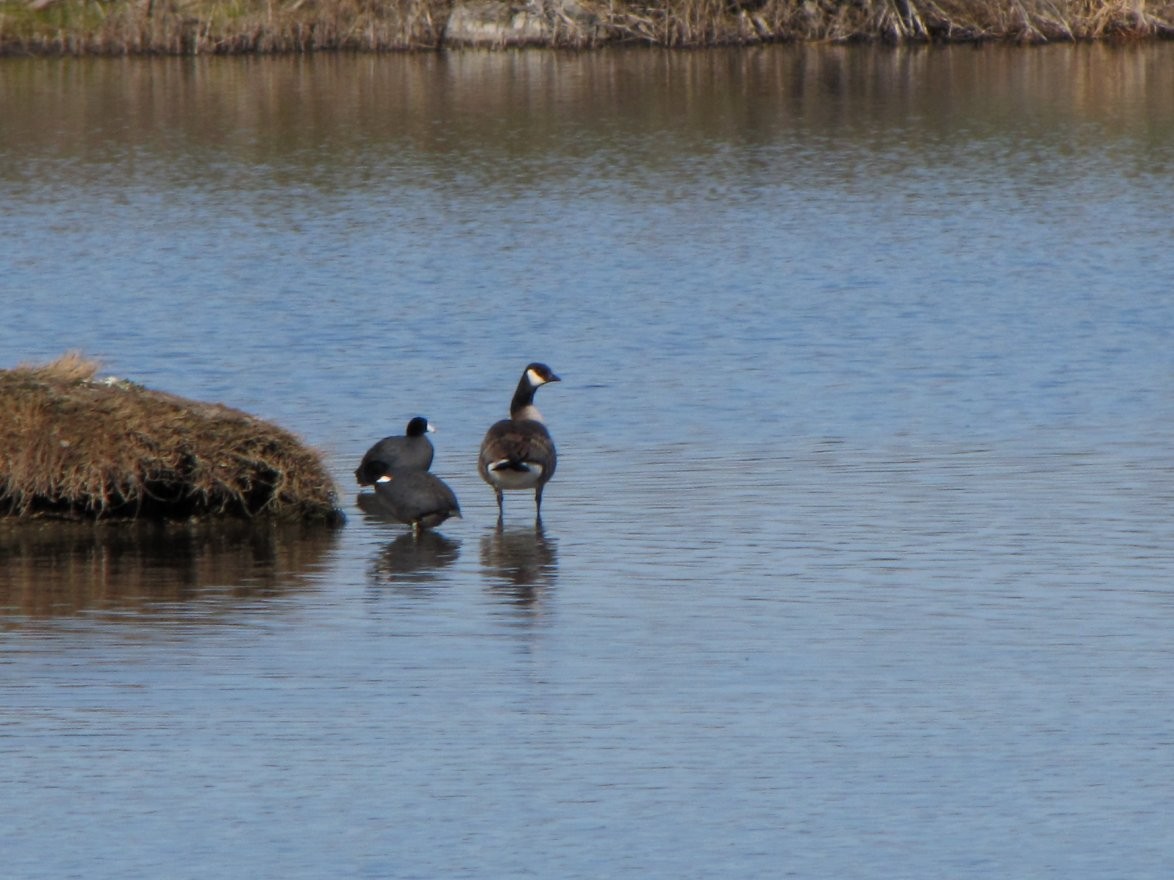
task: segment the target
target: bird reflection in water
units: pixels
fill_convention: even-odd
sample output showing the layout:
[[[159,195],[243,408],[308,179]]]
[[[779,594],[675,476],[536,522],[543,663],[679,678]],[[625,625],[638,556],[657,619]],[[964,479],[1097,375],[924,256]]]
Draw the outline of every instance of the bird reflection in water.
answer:
[[[481,565],[492,593],[522,609],[538,610],[546,593],[554,584],[557,577],[557,541],[547,537],[540,520],[532,527],[505,529],[501,522],[481,538]]]
[[[373,563],[371,577],[373,583],[416,584],[437,580],[442,569],[452,565],[459,556],[460,542],[433,530],[403,531],[379,552]],[[359,494],[355,501],[369,522],[387,523],[402,528],[402,524],[383,511],[373,495]]]
[[[389,582],[409,581],[417,583],[438,578],[440,570],[453,564],[459,556],[460,542],[430,530],[425,530],[418,533],[408,532],[401,535],[384,547],[377,556],[374,567],[378,580]]]

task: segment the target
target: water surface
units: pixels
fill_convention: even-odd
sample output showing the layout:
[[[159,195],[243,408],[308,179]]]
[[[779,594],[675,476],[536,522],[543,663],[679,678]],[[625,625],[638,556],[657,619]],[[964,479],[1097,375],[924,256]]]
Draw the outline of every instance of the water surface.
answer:
[[[780,48],[724,52],[479,53],[294,59],[7,60],[0,67],[0,347],[9,365],[81,348],[118,376],[277,419],[325,451],[350,519],[341,533],[205,528],[4,529],[0,539],[0,850],[11,877],[598,877],[1163,877],[1174,860],[1174,656],[1168,639],[1174,614],[1174,298],[1169,206],[1174,200],[1174,46],[918,51]],[[351,472],[367,446],[420,413],[438,425],[434,470],[455,488],[466,516],[417,541],[357,507]],[[476,447],[529,359],[547,360],[564,379],[538,394],[561,454],[538,529],[529,497],[508,495],[504,525],[474,467]]]

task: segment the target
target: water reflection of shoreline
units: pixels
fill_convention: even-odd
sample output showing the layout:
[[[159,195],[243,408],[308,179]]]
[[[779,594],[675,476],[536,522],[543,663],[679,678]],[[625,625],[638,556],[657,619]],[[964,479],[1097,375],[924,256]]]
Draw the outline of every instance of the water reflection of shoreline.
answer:
[[[482,537],[480,551],[482,569],[491,592],[517,606],[528,609],[539,606],[548,590],[554,586],[558,574],[557,541],[548,537],[540,522],[531,527],[505,529],[500,522],[496,527],[486,532]]]
[[[317,570],[339,536],[337,530],[258,522],[230,522],[210,524],[177,524],[133,523],[101,525],[61,523],[13,523],[0,526],[0,614],[38,618],[66,616],[89,611],[140,611],[145,616],[163,616],[178,603],[209,601],[212,608],[229,608],[242,600],[273,597],[313,586],[311,573]]]

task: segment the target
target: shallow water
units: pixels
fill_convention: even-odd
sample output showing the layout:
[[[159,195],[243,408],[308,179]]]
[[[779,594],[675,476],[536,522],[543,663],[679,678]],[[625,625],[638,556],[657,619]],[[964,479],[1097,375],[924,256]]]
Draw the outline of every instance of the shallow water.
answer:
[[[1174,860],[1174,650],[1174,457],[1174,239],[1174,45],[916,52],[791,48],[730,52],[518,53],[262,60],[6,61],[0,67],[0,345],[8,365],[80,347],[117,376],[272,417],[325,450],[350,520],[340,533],[260,528],[0,529],[0,846],[8,877],[440,877],[1163,877]],[[422,412],[438,425],[434,469],[457,491],[465,517],[417,541],[357,508],[351,472],[368,444]],[[474,468],[476,446],[530,358],[548,361],[564,380],[538,393],[561,455],[537,530],[529,496],[508,495],[504,526]]]

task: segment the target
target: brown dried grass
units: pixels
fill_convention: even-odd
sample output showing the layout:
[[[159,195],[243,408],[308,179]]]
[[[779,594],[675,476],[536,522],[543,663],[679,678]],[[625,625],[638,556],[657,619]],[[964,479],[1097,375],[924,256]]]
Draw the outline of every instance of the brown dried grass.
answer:
[[[439,44],[449,0],[398,0],[388,3],[377,0],[43,0],[43,9],[34,9],[24,0],[0,0],[0,51],[83,55],[172,54],[180,55],[307,52],[323,50],[365,51],[433,48]],[[20,5],[31,11],[18,15],[12,11]]]
[[[1030,44],[1054,41],[1174,37],[1174,0],[786,0],[533,0],[494,6],[542,22],[539,37],[527,36],[524,43],[579,48],[611,43],[643,43],[667,48],[793,41],[918,43],[1000,41]],[[454,10],[485,9],[487,0],[125,0],[0,0],[0,53],[117,54],[207,54],[436,49],[446,45],[446,28]],[[496,32],[477,45],[493,48],[513,44]]]
[[[334,485],[318,454],[286,430],[226,406],[193,401],[119,380],[97,381],[98,364],[72,353],[46,366],[19,366],[0,375],[0,514],[19,517],[189,519],[194,518],[271,516],[279,520],[341,523]]]
[[[895,44],[1001,41],[1031,44],[1058,41],[1174,36],[1174,3],[1148,3],[1144,0],[990,0],[980,3],[964,0],[726,0],[640,0],[610,5],[603,28],[631,40],[666,46],[690,46],[791,41],[818,42],[883,42]]]

